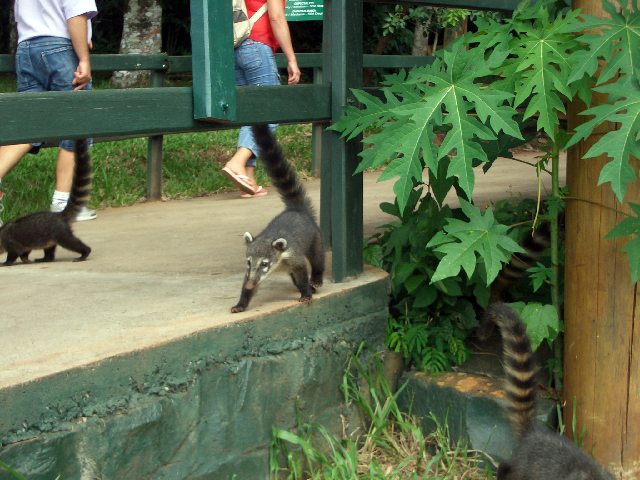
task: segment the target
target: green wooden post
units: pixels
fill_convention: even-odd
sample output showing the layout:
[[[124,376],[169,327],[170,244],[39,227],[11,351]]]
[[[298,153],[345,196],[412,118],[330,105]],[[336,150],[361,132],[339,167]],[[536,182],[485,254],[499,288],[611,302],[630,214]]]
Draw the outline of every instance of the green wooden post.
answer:
[[[163,141],[163,135],[148,136],[147,180],[147,190],[146,201],[160,201],[162,198],[162,163]],[[152,70],[150,74],[150,88],[159,88],[164,87],[164,81],[165,75],[164,71],[160,71]]]
[[[361,174],[354,176],[353,174],[359,162],[358,153],[363,149],[359,137],[347,142],[335,132],[324,132],[323,136],[329,144],[330,160],[326,162],[327,154],[323,143],[322,176],[322,184],[330,183],[330,228],[332,255],[332,269],[334,281],[339,282],[345,281],[358,275],[363,271],[362,245],[363,241],[363,183]],[[355,88],[362,88],[362,67],[363,63],[362,36],[362,0],[326,0],[324,5],[325,25],[330,24],[329,30],[323,30],[324,41],[323,52],[330,52],[330,57],[323,60],[323,81],[331,83],[331,100],[332,122],[336,122],[343,114],[342,105],[354,105],[356,101],[350,89]],[[327,189],[320,189],[325,197],[322,202],[323,208],[327,206]],[[323,215],[321,210],[321,220],[327,221],[327,212]],[[326,42],[330,42],[330,49],[325,50]],[[324,173],[331,170],[329,179]]]
[[[209,0],[191,0],[191,28],[194,116],[198,120],[225,121],[232,121],[236,119],[236,108],[233,37],[232,22],[232,5],[231,1]]]
[[[320,186],[320,225],[326,250],[331,250],[332,246],[331,207],[331,179],[332,175],[331,152],[331,148],[333,136],[330,132],[326,132],[321,138],[320,152],[321,152],[320,170],[322,180]],[[322,68],[323,76],[323,83],[331,87],[331,78],[332,20],[332,5],[331,0],[325,0],[323,14]]]

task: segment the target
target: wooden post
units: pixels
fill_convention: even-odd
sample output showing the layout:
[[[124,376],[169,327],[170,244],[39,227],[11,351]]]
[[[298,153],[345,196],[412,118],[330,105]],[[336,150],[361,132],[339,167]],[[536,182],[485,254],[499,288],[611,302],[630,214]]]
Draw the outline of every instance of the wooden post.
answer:
[[[163,142],[163,135],[148,136],[147,176],[147,188],[146,201],[158,201],[162,200],[162,164]],[[164,80],[165,76],[164,71],[160,71],[152,70],[150,76],[150,88],[160,88],[164,87]]]
[[[605,156],[583,160],[584,155],[606,132],[617,129],[616,124],[610,123],[600,127],[586,140],[569,149],[567,156],[567,180],[570,195],[587,201],[568,199],[566,212],[565,305],[565,397],[564,420],[567,435],[571,436],[574,396],[577,401],[577,435],[586,424],[585,452],[593,454],[596,460],[625,478],[637,478],[640,471],[640,354],[640,328],[635,328],[636,316],[640,308],[637,287],[632,285],[628,259],[620,249],[629,238],[603,240],[604,236],[625,217],[619,211],[630,212],[628,204],[622,205],[618,203],[609,183],[597,187],[600,171],[607,161]],[[568,111],[568,127],[572,132],[589,118],[578,114],[586,108],[578,102],[571,102]],[[600,0],[573,0],[573,8],[582,7],[582,12],[602,18],[604,14]],[[637,202],[640,197],[639,181],[628,185],[625,201]],[[606,101],[606,96],[594,92],[592,105]]]
[[[362,175],[352,175],[359,162],[358,154],[362,148],[360,137],[347,142],[336,132],[323,132],[321,169],[322,173],[321,200],[321,227],[325,236],[330,235],[332,252],[332,270],[333,280],[337,282],[347,281],[363,271],[363,198],[363,182]],[[332,124],[344,114],[342,105],[356,105],[356,100],[350,89],[355,88],[362,88],[362,64],[363,60],[362,39],[362,0],[326,0],[324,4],[323,56],[323,81],[331,84],[331,104]],[[330,200],[330,212],[325,211]]]

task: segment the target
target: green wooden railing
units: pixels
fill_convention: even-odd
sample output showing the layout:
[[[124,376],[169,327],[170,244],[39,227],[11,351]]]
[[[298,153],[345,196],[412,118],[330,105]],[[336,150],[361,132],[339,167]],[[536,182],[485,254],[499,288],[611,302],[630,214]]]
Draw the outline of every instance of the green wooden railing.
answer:
[[[35,114],[40,111],[43,119],[28,129],[20,121],[11,132],[11,125],[5,124],[0,135],[1,143],[6,144],[36,141],[33,135],[42,140],[57,140],[59,135],[73,130],[64,117],[63,111],[69,112],[70,122],[82,115],[89,130],[102,133],[92,133],[97,142],[149,136],[147,190],[147,199],[151,201],[161,199],[161,167],[163,134],[179,133],[190,131],[206,131],[228,128],[237,128],[249,120],[240,119],[223,124],[215,124],[196,122],[189,116],[179,114],[190,113],[190,104],[187,91],[173,88],[165,92],[149,92],[144,89],[129,90],[120,98],[120,91],[113,91],[91,99],[95,104],[85,113],[75,103],[56,106],[52,103],[42,104],[42,98],[33,97],[30,107],[23,96],[2,95],[0,105],[0,116],[10,116],[13,108],[27,108]],[[319,161],[321,149],[322,122],[330,118],[329,105],[322,105],[322,98],[329,96],[326,87],[311,89],[313,93],[296,89],[270,93],[269,103],[263,107],[258,106],[267,99],[256,98],[260,92],[249,90],[238,95],[245,112],[245,105],[258,107],[256,113],[265,112],[276,115],[273,104],[284,105],[286,114],[280,123],[314,122],[312,148],[312,167],[315,174],[319,176]],[[165,73],[191,73],[191,56],[170,56],[162,54],[148,55],[91,55],[92,71],[97,72],[127,70],[131,71],[150,70],[150,88],[165,87]],[[426,65],[433,61],[433,57],[389,56],[363,55],[363,66],[377,68],[410,68],[417,65]],[[300,68],[314,68],[314,85],[322,84],[322,53],[296,55]],[[148,116],[148,110],[133,111],[143,107],[146,101],[152,101],[175,113],[168,118],[163,114]],[[123,101],[127,106],[129,120],[125,123],[118,121],[113,124],[105,116],[120,115],[114,111],[121,106]],[[14,73],[14,58],[10,55],[0,55],[0,72]],[[295,113],[289,115],[290,107],[287,101],[297,104],[306,104],[296,117]],[[286,68],[287,62],[283,54],[276,54],[276,61],[279,68]],[[44,128],[53,114],[59,119],[54,128]],[[55,113],[49,110],[50,106],[63,109]],[[186,110],[175,105],[185,101]],[[282,103],[277,99],[283,94],[287,99]],[[268,119],[262,118],[251,123],[259,123]],[[131,100],[131,92],[135,92],[136,100]],[[48,99],[52,93],[48,92],[42,94]]]

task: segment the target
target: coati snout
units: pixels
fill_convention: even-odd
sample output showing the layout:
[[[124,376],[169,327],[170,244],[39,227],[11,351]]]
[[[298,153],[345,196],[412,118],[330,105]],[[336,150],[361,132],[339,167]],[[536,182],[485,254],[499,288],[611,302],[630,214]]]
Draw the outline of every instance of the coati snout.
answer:
[[[250,233],[246,231],[244,238],[247,245],[247,267],[248,269],[246,277],[245,288],[250,290],[256,288],[262,279],[266,278],[269,273],[278,266],[282,254],[286,248],[286,239],[279,239],[271,243],[271,247],[267,244],[270,243],[264,239],[259,239],[256,243]]]
[[[266,125],[252,127],[255,140],[260,150],[259,155],[267,171],[286,206],[285,210],[274,218],[264,230],[255,238],[248,232],[243,235],[248,249],[246,255],[248,264],[240,299],[236,305],[230,309],[232,313],[245,311],[259,284],[273,271],[280,268],[287,270],[294,284],[301,294],[300,302],[309,303],[316,288],[322,286],[325,255],[321,232],[317,224],[311,202],[295,171],[288,162],[272,134]],[[309,274],[309,264],[312,270]]]

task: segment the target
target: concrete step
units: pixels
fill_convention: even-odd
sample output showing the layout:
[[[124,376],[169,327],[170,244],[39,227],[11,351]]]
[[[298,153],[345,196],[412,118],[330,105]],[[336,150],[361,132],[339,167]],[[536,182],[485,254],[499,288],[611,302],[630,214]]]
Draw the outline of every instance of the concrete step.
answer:
[[[483,451],[497,462],[509,459],[514,445],[514,439],[505,412],[504,392],[501,379],[479,374],[460,372],[448,372],[435,376],[422,372],[412,371],[404,374],[401,378],[399,384],[406,385],[398,398],[398,403],[401,410],[412,414],[420,419],[420,424],[425,435],[436,430],[436,423],[430,418],[432,414],[441,426],[447,425],[450,432],[450,438],[457,442],[459,438],[466,443],[469,449]],[[554,425],[556,416],[556,401],[540,397],[537,403],[537,418],[542,422]]]

